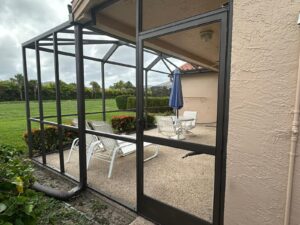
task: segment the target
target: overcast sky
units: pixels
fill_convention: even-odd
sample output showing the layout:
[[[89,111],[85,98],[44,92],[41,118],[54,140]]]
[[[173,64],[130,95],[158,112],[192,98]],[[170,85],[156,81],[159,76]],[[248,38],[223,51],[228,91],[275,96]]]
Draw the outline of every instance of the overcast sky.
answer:
[[[6,80],[23,71],[22,65],[21,44],[26,41],[64,22],[68,19],[68,13],[67,6],[71,0],[1,0],[0,15],[0,80]],[[133,69],[110,65],[106,65],[106,86],[108,87],[119,80],[130,81],[135,85],[135,70]],[[64,56],[60,56],[60,78],[66,82],[75,82],[75,58]],[[41,60],[42,82],[54,81],[53,66],[53,55],[48,53],[41,52]],[[101,83],[100,63],[88,61],[85,60],[85,81],[86,85],[93,80]],[[135,53],[134,49],[124,47],[120,47],[116,52],[111,59],[117,61],[131,64],[135,62]],[[102,57],[110,46],[97,46],[89,45],[84,48],[84,54],[96,57]],[[33,50],[27,50],[28,64],[28,71],[29,79],[36,79],[35,56]],[[167,76],[162,74],[150,73],[148,83],[151,85],[159,84],[168,81]],[[60,49],[65,51],[74,52],[74,47],[68,46],[64,48],[60,46]],[[150,55],[145,55],[145,64],[149,63],[154,57]],[[161,63],[154,68],[167,71],[164,65]],[[109,37],[100,36],[95,38],[105,39]],[[175,63],[179,65],[183,63],[178,61]]]

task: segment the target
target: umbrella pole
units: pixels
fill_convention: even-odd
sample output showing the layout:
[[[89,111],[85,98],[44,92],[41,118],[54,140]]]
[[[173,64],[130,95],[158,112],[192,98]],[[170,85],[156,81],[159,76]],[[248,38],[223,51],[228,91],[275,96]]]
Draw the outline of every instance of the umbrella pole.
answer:
[[[175,109],[175,113],[176,119],[175,125],[177,128],[178,124],[178,109]],[[179,132],[177,135],[177,140],[181,139],[180,138]]]

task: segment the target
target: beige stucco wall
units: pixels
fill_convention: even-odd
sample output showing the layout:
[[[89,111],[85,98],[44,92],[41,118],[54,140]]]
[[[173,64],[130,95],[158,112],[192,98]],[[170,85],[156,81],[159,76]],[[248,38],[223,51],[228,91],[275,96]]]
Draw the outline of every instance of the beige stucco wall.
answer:
[[[181,116],[184,111],[198,111],[197,118],[197,123],[212,123],[216,122],[217,100],[218,73],[210,72],[212,73],[190,74],[186,74],[181,77],[182,84],[182,88],[184,104],[183,108],[182,108],[179,113]]]
[[[230,92],[230,101],[227,167],[227,178],[225,202],[225,225],[283,225],[287,179],[292,117],[291,113],[293,109],[294,102],[299,50],[300,33],[296,23],[300,7],[300,3],[289,0],[262,0],[258,1],[236,0],[234,4],[232,52],[232,62]],[[300,225],[300,160],[297,156],[292,208],[291,225]],[[300,154],[299,147],[296,153]]]

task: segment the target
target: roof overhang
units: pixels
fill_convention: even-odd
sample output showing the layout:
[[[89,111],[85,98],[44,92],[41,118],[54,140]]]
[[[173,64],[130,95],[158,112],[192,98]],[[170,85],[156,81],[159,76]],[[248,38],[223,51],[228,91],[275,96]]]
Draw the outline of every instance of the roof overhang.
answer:
[[[183,60],[203,67],[214,71],[218,71],[219,59],[219,35],[220,27],[218,23],[213,24],[208,24],[200,28],[188,31],[184,34],[183,32],[161,37],[154,39],[145,41],[145,46],[154,50],[174,56]],[[75,0],[73,3],[73,14],[75,22],[86,23],[93,20],[93,27],[97,28],[115,36],[134,42],[136,37],[136,31],[135,0]],[[227,0],[158,0],[154,1],[144,0],[143,7],[143,19],[144,17],[143,26],[147,29],[149,29],[182,19],[190,17],[222,7]],[[200,34],[203,31],[213,31],[213,38],[208,42],[201,41]]]

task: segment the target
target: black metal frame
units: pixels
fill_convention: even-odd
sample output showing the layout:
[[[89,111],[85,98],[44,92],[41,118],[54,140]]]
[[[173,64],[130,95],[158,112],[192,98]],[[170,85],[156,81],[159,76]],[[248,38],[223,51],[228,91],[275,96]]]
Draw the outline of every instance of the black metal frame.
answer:
[[[57,32],[53,33],[53,45],[54,55],[53,53],[54,59],[54,71],[55,75],[56,93],[56,108],[57,120],[57,124],[60,125],[62,124],[61,107],[60,81],[59,76],[59,60],[58,55],[57,36]],[[59,149],[60,165],[60,169],[61,173],[64,173],[65,171],[64,163],[63,144],[63,131],[61,127],[59,125],[58,127]]]
[[[232,7],[230,1],[229,6],[179,21],[175,22],[145,31],[142,26],[143,22],[143,0],[136,0],[136,28],[137,60],[137,85],[138,89],[137,114],[139,125],[137,129],[137,160],[137,173],[138,185],[137,190],[138,195],[137,208],[139,213],[160,223],[165,224],[183,224],[187,225],[191,224],[210,224],[210,223],[159,201],[152,198],[144,194],[143,151],[143,141],[182,149],[192,151],[199,153],[215,155],[214,203],[213,212],[213,224],[218,225],[223,223],[223,218],[225,187],[226,142],[227,138],[228,110],[229,92],[228,88],[229,82],[229,64],[230,54],[227,53],[230,48],[228,39],[231,35],[228,20],[231,20],[231,15]],[[214,147],[165,139],[146,135],[143,134],[144,114],[144,90],[142,86],[143,82],[143,51],[144,41],[150,39],[173,33],[182,31],[215,22],[219,22],[221,27],[220,38],[220,59],[218,87],[217,120],[216,147]]]
[[[125,141],[133,143],[137,143],[135,139],[112,134],[103,133],[92,130],[87,130],[85,127],[85,116],[93,114],[102,114],[103,120],[106,120],[106,114],[114,112],[125,111],[135,112],[135,109],[121,110],[114,110],[106,111],[105,92],[105,66],[106,64],[132,68],[137,68],[133,65],[109,60],[118,47],[124,45],[132,48],[136,47],[132,44],[121,40],[111,41],[102,41],[84,40],[82,35],[109,35],[99,29],[89,28],[90,31],[85,30],[83,25],[68,21],[22,44],[23,71],[24,77],[24,86],[26,105],[26,114],[28,141],[29,157],[36,161],[33,157],[31,122],[38,123],[41,130],[42,140],[44,139],[44,125],[50,125],[58,127],[59,144],[58,149],[60,165],[59,173],[71,177],[65,173],[65,168],[62,141],[62,135],[64,130],[73,130],[78,132],[80,141],[79,144],[79,183],[74,193],[87,188],[87,173],[85,147],[85,134],[87,133]],[[71,114],[62,114],[61,109],[61,98],[59,78],[59,55],[75,57],[76,61],[77,97],[77,113]],[[85,112],[84,83],[84,74],[83,59],[99,62],[101,65],[100,69],[101,73],[102,93],[102,110],[99,112]],[[42,93],[42,81],[41,76],[40,51],[53,53],[56,96],[56,115],[44,115]],[[27,59],[26,50],[31,49],[35,51],[37,72],[38,90],[38,94],[39,116],[31,116],[29,93],[28,84]],[[87,44],[113,44],[102,59],[83,55],[83,45]],[[62,118],[69,116],[78,116],[78,128],[62,124]],[[68,52],[58,50],[58,45],[75,45],[75,54]],[[43,140],[41,145],[42,155],[42,165],[48,168],[52,166],[47,164],[45,146]],[[108,194],[101,192],[101,194],[114,201],[118,202],[125,207],[135,211],[135,208],[127,205],[115,199]],[[74,34],[74,39],[70,38],[57,38],[60,33]],[[145,68],[145,70],[164,74],[169,76],[169,73],[149,68]],[[146,49],[144,50],[156,55],[162,55],[162,53],[153,52]],[[51,118],[56,118],[57,122],[47,121]],[[42,46],[53,46],[53,49],[41,47]],[[68,29],[74,26],[74,30]],[[163,56],[167,60],[168,55]],[[71,190],[69,193],[73,193]]]
[[[205,154],[215,155],[215,176],[213,225],[223,225],[225,185],[226,145],[227,137],[229,90],[230,57],[231,39],[232,7],[232,0],[228,6],[223,8],[148,30],[143,30],[142,25],[143,13],[142,0],[136,0],[136,46],[130,41],[117,37],[117,41],[84,40],[82,35],[111,35],[94,27],[90,23],[83,25],[68,21],[22,44],[25,99],[26,103],[26,115],[28,138],[29,157],[32,158],[32,143],[31,122],[39,123],[42,137],[44,133],[44,125],[46,124],[58,127],[59,139],[59,147],[60,173],[69,176],[65,173],[62,143],[62,134],[64,130],[76,130],[79,134],[79,171],[80,176],[77,190],[82,190],[87,187],[87,175],[85,145],[85,133],[136,143],[137,147],[136,163],[137,169],[137,208],[135,209],[98,190],[101,194],[142,215],[162,224],[210,224],[210,223],[187,213],[158,201],[144,194],[143,147],[143,142],[145,141]],[[144,80],[146,91],[148,86],[147,82],[148,72],[151,71],[169,75],[172,72],[167,63],[179,68],[167,58],[174,56],[143,48],[145,40],[180,31],[212,22],[221,22],[220,73],[218,91],[217,134],[216,147],[165,139],[144,135],[145,122],[144,113],[147,113],[147,107],[144,101],[144,95],[146,99],[148,91],[144,92]],[[105,64],[117,65],[136,69],[137,105],[136,109],[137,125],[137,139],[85,129],[85,116],[89,114],[102,114],[102,118],[106,121],[106,113],[116,111],[106,111],[105,96]],[[76,61],[77,96],[77,114],[62,114],[61,109],[59,74],[59,55],[75,57]],[[84,59],[95,61],[100,63],[102,90],[102,112],[85,112],[84,85]],[[40,59],[40,51],[53,53],[56,90],[56,115],[44,116],[43,107]],[[31,117],[28,81],[26,49],[34,49],[36,58],[38,89],[39,117]],[[136,49],[136,66],[108,60],[121,44]],[[83,44],[114,44],[102,59],[83,55]],[[62,124],[63,116],[78,116],[78,128]],[[143,65],[143,52],[149,52],[158,56],[145,69]],[[92,15],[101,10],[119,1],[117,0],[106,1],[92,10]],[[58,50],[58,45],[75,45],[75,54]],[[161,60],[170,73],[153,70],[153,66]],[[45,147],[42,142],[42,165],[47,167]],[[58,33],[75,34],[74,38],[58,38]],[[47,118],[57,118],[57,122],[46,121]],[[53,46],[53,50],[46,48],[40,46]],[[159,213],[154,209],[160,209]],[[73,25],[75,30],[70,29]],[[199,70],[205,72],[210,70]],[[183,71],[181,73],[191,73]]]

